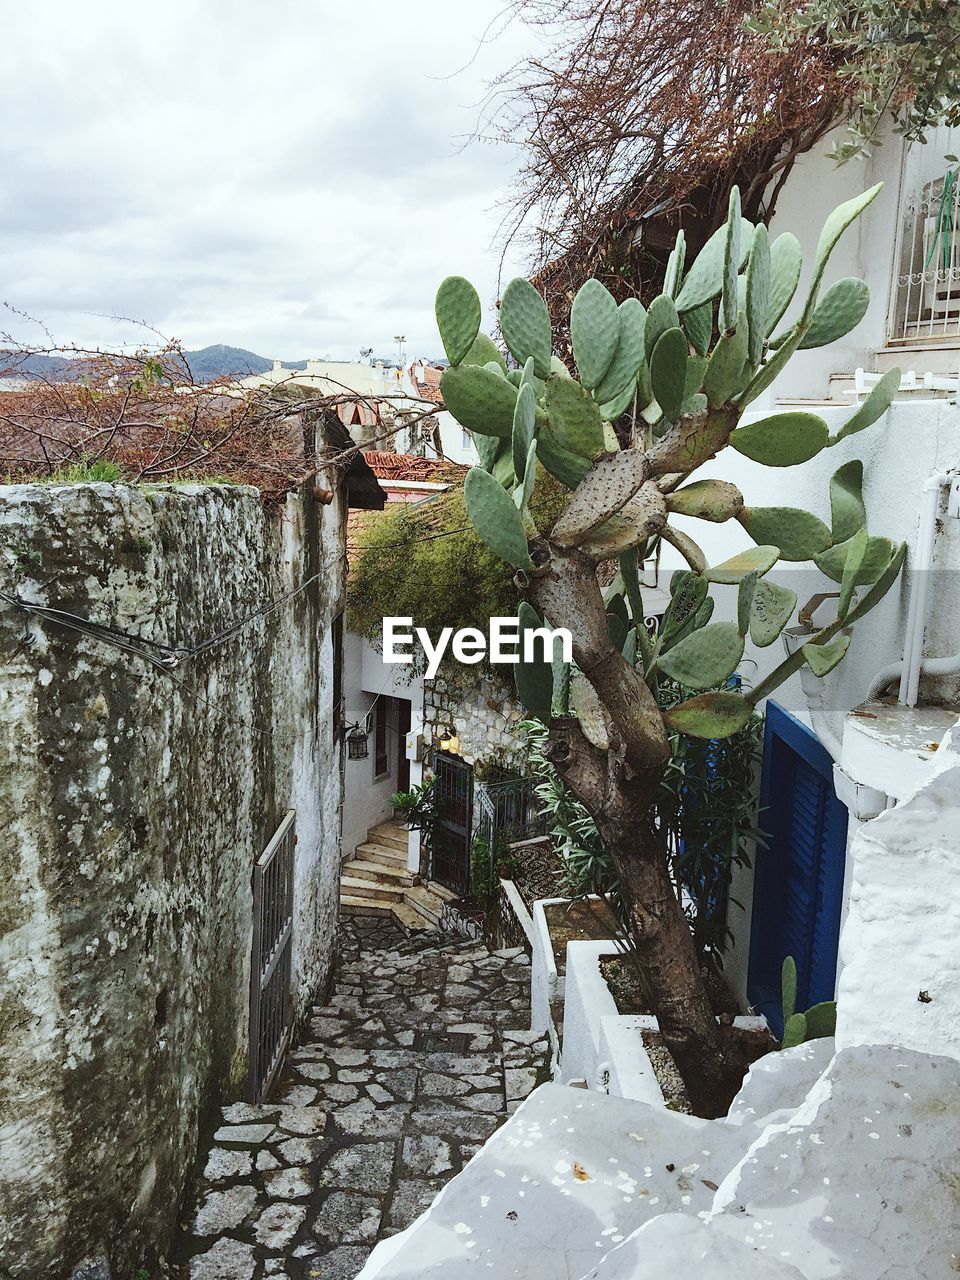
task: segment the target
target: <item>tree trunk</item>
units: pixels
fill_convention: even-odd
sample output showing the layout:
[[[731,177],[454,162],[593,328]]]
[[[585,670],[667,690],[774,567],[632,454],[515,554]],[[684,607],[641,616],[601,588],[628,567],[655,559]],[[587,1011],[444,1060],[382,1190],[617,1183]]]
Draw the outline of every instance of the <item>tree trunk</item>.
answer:
[[[582,553],[549,547],[549,567],[529,581],[529,595],[553,626],[570,629],[576,664],[594,687],[609,717],[610,749],[602,750],[588,742],[575,717],[553,719],[546,754],[568,786],[591,813],[618,867],[627,907],[629,927],[651,1006],[698,1115],[712,1117],[724,1114],[741,1084],[746,1064],[742,1054],[713,1016],[690,930],[672,884],[664,834],[656,827],[652,808],[669,756],[669,745],[658,705],[643,678],[612,645],[594,565]]]

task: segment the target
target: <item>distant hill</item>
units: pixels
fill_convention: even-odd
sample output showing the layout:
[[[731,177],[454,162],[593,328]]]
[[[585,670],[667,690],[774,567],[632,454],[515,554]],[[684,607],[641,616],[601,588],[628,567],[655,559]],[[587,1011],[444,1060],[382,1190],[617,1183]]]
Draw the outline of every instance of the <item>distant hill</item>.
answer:
[[[212,344],[200,349],[183,351],[194,378],[200,384],[224,377],[233,378],[268,372],[272,367],[273,361],[248,350],[223,344]],[[60,356],[0,354],[0,375],[7,371],[12,375],[40,378],[49,381],[69,382],[78,380],[83,375],[85,360]],[[282,361],[285,368],[304,370],[307,360]],[[382,362],[389,367],[396,367],[395,359],[385,358]]]

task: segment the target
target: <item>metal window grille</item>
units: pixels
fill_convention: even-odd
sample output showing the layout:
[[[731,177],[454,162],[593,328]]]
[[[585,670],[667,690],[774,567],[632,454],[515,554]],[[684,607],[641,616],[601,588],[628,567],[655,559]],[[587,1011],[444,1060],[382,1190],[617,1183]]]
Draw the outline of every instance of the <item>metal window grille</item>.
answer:
[[[476,828],[476,835],[486,841],[492,851],[495,836],[499,834],[508,841],[522,840],[546,833],[546,820],[541,814],[535,790],[536,781],[520,777],[504,777],[496,780],[488,779],[478,784],[475,791],[475,802],[478,812]]]
[[[911,144],[905,152],[901,187],[897,242],[894,263],[894,286],[888,329],[890,343],[916,343],[960,339],[960,162],[949,157],[960,155],[960,129],[943,127],[931,132],[925,145]]]
[[[291,1032],[291,978],[293,915],[293,884],[296,811],[290,809],[254,866],[253,875],[253,952],[252,956],[248,1072],[248,1095],[250,1102],[259,1103],[267,1098],[283,1062]]]
[[[463,897],[470,891],[470,850],[473,804],[473,768],[465,761],[448,753],[437,752],[434,759],[434,797],[440,821],[431,841],[431,879]]]

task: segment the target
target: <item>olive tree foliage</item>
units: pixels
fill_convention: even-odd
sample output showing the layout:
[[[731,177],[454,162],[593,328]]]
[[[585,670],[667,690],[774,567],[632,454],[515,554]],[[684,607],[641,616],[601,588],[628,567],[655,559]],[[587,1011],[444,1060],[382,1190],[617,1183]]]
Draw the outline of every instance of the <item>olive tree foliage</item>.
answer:
[[[743,218],[737,188],[730,195],[728,218],[688,267],[682,230],[669,261],[663,292],[645,306],[635,297],[618,303],[598,280],[587,280],[572,302],[570,333],[578,378],[555,356],[547,305],[528,280],[514,279],[501,296],[500,329],[516,369],[480,330],[481,301],[461,276],[443,280],[437,295],[437,321],[450,364],[440,384],[447,410],[472,433],[482,463],[467,474],[463,494],[475,533],[515,571],[521,628],[549,625],[570,631],[574,661],[526,661],[516,667],[517,690],[528,711],[549,727],[546,756],[593,816],[620,874],[633,941],[650,980],[650,996],[667,1041],[702,1114],[720,1114],[739,1084],[743,1060],[723,1042],[709,1008],[686,923],[669,880],[669,854],[654,814],[657,791],[670,758],[670,733],[717,740],[742,730],[757,703],[805,663],[821,677],[843,660],[853,627],[876,605],[898,576],[906,547],[867,533],[860,462],[841,465],[830,481],[831,524],[803,508],[755,506],[731,483],[694,474],[727,446],[770,468],[797,466],[879,420],[899,387],[899,370],[888,373],[834,435],[817,414],[790,410],[741,425],[741,417],[799,350],[828,344],[849,332],[866,313],[868,287],[855,278],[824,285],[830,255],[841,236],[877,195],[876,187],[836,208],[822,228],[807,295],[799,300],[792,322],[783,323],[800,281],[802,250],[789,232],[771,241],[766,227]],[[796,595],[766,576],[779,561],[813,561],[839,584],[838,616],[748,693],[723,686],[738,668],[748,634],[757,646],[773,645],[795,613]],[[674,576],[670,603],[655,640],[645,630],[637,561],[659,538],[677,547],[689,568]],[[731,559],[713,566],[696,540],[670,522],[675,514],[710,522],[739,522],[746,546]],[[530,507],[542,467],[569,493],[559,513],[539,523]],[[711,586],[737,593],[736,621],[712,622]],[[665,677],[691,693],[676,705],[661,706],[657,683]],[[597,568],[609,560],[618,565],[611,585],[602,593]]]
[[[889,114],[896,130],[910,140],[923,142],[928,131],[939,124],[960,125],[960,7],[955,0],[856,0],[771,0],[745,22],[748,30],[763,36],[771,48],[781,53],[809,48],[820,59],[826,54],[837,68],[838,79],[847,86],[846,108],[850,137],[834,147],[834,157],[842,161],[864,153],[877,139],[882,120]]]

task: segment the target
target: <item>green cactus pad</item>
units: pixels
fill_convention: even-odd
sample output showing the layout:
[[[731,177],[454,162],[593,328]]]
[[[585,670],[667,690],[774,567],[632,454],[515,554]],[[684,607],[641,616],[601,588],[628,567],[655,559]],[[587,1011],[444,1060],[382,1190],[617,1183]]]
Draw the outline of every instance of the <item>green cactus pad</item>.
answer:
[[[452,276],[445,279],[438,288],[435,309],[438,327],[447,357],[452,366],[459,364],[470,351],[479,332],[482,315],[480,298],[472,284],[463,277]]]
[[[884,184],[879,183],[865,192],[841,204],[829,215],[824,224],[818,243],[809,295],[803,314],[804,321],[809,322],[815,309],[820,284],[828,261],[834,248],[845,231],[863,212],[876,197]]]
[[[734,672],[743,655],[744,642],[735,623],[722,622],[710,625],[692,633],[672,647],[667,653],[662,653],[656,663],[660,671],[686,688],[698,690],[707,689],[724,681]]]
[[[669,422],[679,421],[685,392],[688,342],[681,328],[677,327],[665,331],[657,341],[650,363],[651,383],[654,397]]]
[[[841,582],[841,590],[836,611],[840,620],[845,620],[849,612],[858,581],[864,558],[869,545],[869,539],[866,529],[862,528],[850,539]]]
[[[805,1011],[804,1016],[806,1027],[806,1040],[825,1038],[832,1038],[836,1034],[837,1011],[837,1002],[832,1000],[817,1003]]]
[[[570,330],[574,357],[583,387],[593,390],[599,386],[613,361],[620,335],[620,317],[616,301],[603,284],[593,278],[583,284],[575,296],[570,315]]]
[[[685,405],[694,395],[700,392],[709,362],[706,357],[696,356],[687,356],[684,392],[684,401]],[[704,397],[704,409],[706,406],[706,397]]]
[[[757,584],[752,598],[749,631],[751,640],[759,648],[767,647],[779,637],[791,619],[797,606],[796,592],[766,579],[761,579]]]
[[[486,368],[470,365],[446,368],[441,378],[441,393],[446,407],[460,424],[472,431],[506,438],[512,435],[514,413],[518,391],[504,378]]]
[[[795,1013],[785,1021],[781,1049],[787,1049],[792,1048],[804,1043],[807,1037],[806,1019],[803,1013]]]
[[[717,740],[729,737],[744,727],[749,721],[753,712],[751,705],[740,695],[730,691],[716,691],[702,694],[678,704],[663,712],[663,718],[669,730],[700,739]]]
[[[677,233],[674,249],[670,254],[665,272],[663,292],[671,297],[675,297],[679,290],[684,271],[686,252],[685,233],[681,228]]]
[[[723,289],[724,268],[728,228],[725,223],[710,238],[697,255],[686,277],[676,300],[677,309],[682,313],[687,313],[718,297]],[[738,270],[743,266],[752,243],[753,225],[746,220],[742,220],[739,232],[740,252]]]
[[[740,635],[744,637],[748,634],[750,623],[752,603],[756,589],[760,580],[758,572],[755,570],[743,577],[739,585],[737,609],[737,624]]]
[[[836,667],[844,657],[849,647],[851,639],[849,635],[841,634],[822,644],[807,643],[801,647],[806,663],[814,674],[819,677],[823,677]]]
[[[499,451],[503,442],[500,438],[486,435],[482,433],[471,431],[470,435],[477,450],[483,467],[489,472],[493,472]]]
[[[788,232],[779,236],[770,246],[770,292],[767,316],[764,328],[764,338],[770,334],[783,317],[796,292],[802,269],[802,249],[796,236]]]
[[[567,547],[578,545],[586,535],[624,507],[637,492],[647,478],[648,466],[645,456],[637,450],[631,450],[603,454],[593,465],[590,471],[579,485],[555,524],[551,533],[551,540],[560,546]]]
[[[706,574],[708,581],[728,585],[738,585],[744,576],[754,571],[758,572],[761,577],[775,565],[780,557],[779,547],[774,545],[751,547],[708,570]]]
[[[512,429],[512,445],[514,470],[518,477],[523,477],[531,442],[534,438],[536,419],[536,402],[533,386],[526,384],[520,388],[515,405]]]
[[[540,628],[543,624],[535,609],[527,601],[521,601],[518,610],[521,660],[514,665],[514,676],[517,692],[521,702],[528,712],[545,723],[550,722],[553,697],[554,675],[552,662],[539,659],[528,662],[523,660],[523,638],[526,632]]]
[[[708,479],[694,482],[667,496],[667,506],[669,511],[717,523],[722,523],[734,517],[744,506],[743,497],[739,489],[729,482],[715,479]]]
[[[830,498],[832,518],[831,531],[834,544],[838,544],[847,540],[866,524],[866,510],[862,495],[863,473],[863,464],[861,460],[855,459],[840,467],[832,476],[830,482]]]
[[[885,570],[895,551],[895,544],[885,537],[870,537],[857,573],[856,586],[868,585],[878,580]],[[842,582],[847,558],[856,534],[842,543],[830,547],[814,557],[817,567],[835,582]]]
[[[493,551],[516,568],[532,569],[522,518],[513,501],[502,485],[488,471],[475,467],[468,472],[464,486],[464,497],[468,515],[477,534]]]
[[[645,357],[644,333],[647,313],[639,300],[630,297],[618,306],[619,324],[618,341],[614,356],[608,369],[594,393],[596,401],[602,405],[615,399],[625,388],[635,381],[637,373]]]
[[[837,340],[853,330],[863,318],[869,305],[870,293],[867,284],[861,279],[852,277],[839,280],[830,287],[818,303],[811,319],[810,325],[800,342],[798,350],[822,347]]]
[[[600,402],[600,415],[603,422],[612,423],[629,410],[637,394],[637,382],[630,382],[619,395],[609,402]]]
[[[607,615],[609,636],[614,647],[618,652],[622,652],[627,636],[628,626],[619,615],[608,610]]]
[[[544,380],[551,374],[552,334],[547,307],[542,297],[529,281],[518,277],[510,281],[502,296],[499,313],[500,329],[508,349],[521,366],[532,355],[536,374]]]
[[[583,386],[572,379],[552,375],[546,382],[545,405],[551,430],[557,442],[564,448],[590,459],[594,458],[604,451],[604,439],[599,407]]]
[[[665,651],[684,634],[693,629],[693,624],[707,596],[709,585],[706,579],[701,575],[691,571],[680,571],[671,585],[671,598],[670,603],[663,617],[659,633],[661,649]]]
[[[847,621],[850,625],[860,619],[880,602],[898,577],[905,557],[907,544],[903,542],[896,546],[886,567],[877,580],[859,600],[848,616]]]
[[[549,471],[569,489],[575,489],[587,474],[592,466],[592,460],[565,447],[559,443],[549,425],[541,429],[538,439],[538,458]]]
[[[507,372],[505,361],[500,351],[492,339],[487,334],[479,333],[460,364],[483,366],[493,363],[498,363],[503,373]]]
[[[492,468],[489,468],[494,477],[505,489],[512,490],[519,480],[514,469],[511,441],[502,438],[486,437],[495,443],[497,447],[497,453],[495,462]]]
[[[706,302],[701,306],[685,313],[682,318],[682,326],[697,354],[702,357],[708,353],[713,333],[713,307],[711,302]]]
[[[746,324],[731,332],[726,332],[721,335],[712,353],[703,381],[703,391],[711,408],[718,408],[730,402],[741,388],[748,351],[748,338]]]
[[[738,283],[739,270],[742,263],[740,228],[741,221],[739,188],[734,186],[730,194],[728,215],[724,245],[724,256],[723,279],[721,297],[721,327],[728,331],[736,327],[739,304]]]
[[[745,507],[737,518],[750,536],[760,545],[774,545],[780,547],[780,558],[789,561],[806,561],[825,550],[831,544],[830,531],[822,521],[812,514],[801,509],[785,507],[749,508]]]
[[[523,471],[522,480],[517,486],[513,493],[515,504],[522,515],[527,511],[535,487],[537,470],[537,444],[535,440],[531,440],[528,448],[528,452]]]
[[[901,375],[899,368],[895,368],[888,371],[873,388],[865,401],[848,420],[830,443],[833,444],[874,424],[889,408],[899,388]]]
[[[784,958],[781,971],[782,1016],[785,1024],[796,1012],[796,1005],[798,981],[797,967],[793,956],[789,955]]]
[[[770,304],[771,274],[771,255],[768,231],[765,225],[759,223],[755,230],[747,271],[745,298],[744,302],[748,329],[748,360],[752,367],[758,366],[762,358],[764,341],[766,336],[766,322]]]
[[[644,340],[646,361],[650,362],[656,344],[661,336],[670,329],[677,328],[680,322],[676,307],[672,299],[668,295],[662,294],[657,296],[650,305],[645,324]]]
[[[593,687],[582,673],[578,671],[573,674],[571,682],[571,700],[572,708],[580,724],[581,729],[588,741],[601,750],[609,749],[610,742],[602,703]]]
[[[784,412],[767,417],[734,430],[728,442],[740,453],[764,465],[778,467],[797,465],[814,458],[829,442],[829,430],[825,421],[817,415],[804,412]]]

